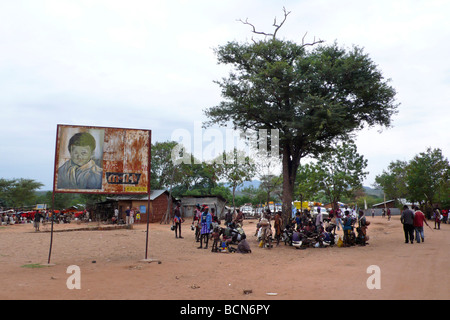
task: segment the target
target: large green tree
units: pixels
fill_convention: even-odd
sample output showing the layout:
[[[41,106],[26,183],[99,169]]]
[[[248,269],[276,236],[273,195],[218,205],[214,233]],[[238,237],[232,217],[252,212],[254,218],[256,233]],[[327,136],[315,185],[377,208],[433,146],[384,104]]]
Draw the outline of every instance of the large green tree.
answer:
[[[399,160],[391,162],[388,167],[387,170],[383,170],[382,174],[376,176],[375,181],[375,186],[382,189],[387,199],[392,199],[396,200],[407,197],[407,170],[408,162]]]
[[[17,179],[6,179],[0,178],[0,198],[2,201],[4,206],[11,207],[20,207],[27,206],[35,204],[36,195],[36,191],[41,188],[43,184],[32,179],[27,179],[23,178]]]
[[[448,199],[450,195],[448,192],[449,188],[450,168],[449,160],[444,157],[441,150],[428,148],[426,152],[422,152],[415,156],[409,163],[407,170],[407,181],[408,199],[415,202],[428,203],[431,207],[436,202],[441,202]]]
[[[298,182],[312,191],[309,194],[320,191],[324,192],[328,201],[334,205],[334,209],[337,209],[337,204],[344,196],[349,197],[353,196],[354,192],[362,188],[362,183],[367,174],[364,170],[367,166],[367,160],[357,152],[357,148],[355,144],[350,142],[344,142],[336,147],[325,152],[320,155],[317,162],[305,165],[299,168],[299,177],[303,177],[304,180]]]
[[[228,152],[223,152],[222,155],[215,159],[215,161],[218,165],[219,169],[219,176],[225,181],[229,183],[232,193],[232,200],[233,208],[235,208],[235,201],[236,189],[240,186],[246,181],[250,181],[255,173],[255,166],[252,160],[242,151],[235,148]]]
[[[276,31],[272,34],[263,33],[265,40],[254,40],[250,43],[229,42],[215,50],[218,62],[232,67],[229,75],[216,83],[220,86],[223,99],[218,105],[206,109],[205,113],[209,120],[208,124],[232,125],[245,131],[264,129],[279,129],[279,146],[282,157],[283,191],[283,216],[290,216],[295,179],[300,160],[309,155],[317,155],[329,148],[333,147],[338,140],[349,138],[356,130],[375,125],[387,126],[391,125],[391,116],[396,112],[397,106],[394,100],[395,92],[376,65],[362,49],[356,46],[348,50],[335,44],[324,45],[315,41],[311,43],[296,43],[291,41],[278,39],[276,35],[290,13],[286,12],[282,24],[273,23]],[[252,26],[254,34],[260,34],[255,27],[246,21],[245,23]]]

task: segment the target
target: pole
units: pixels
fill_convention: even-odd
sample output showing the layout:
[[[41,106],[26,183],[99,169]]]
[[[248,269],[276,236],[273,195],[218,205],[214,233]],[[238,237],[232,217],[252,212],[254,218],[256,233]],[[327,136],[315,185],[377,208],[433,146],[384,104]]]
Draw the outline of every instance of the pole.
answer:
[[[49,251],[48,262],[47,262],[50,266],[51,256],[52,249],[53,235],[53,229],[54,211],[54,191],[53,189],[52,195],[52,199],[51,214],[52,212],[51,219],[51,231],[50,244]]]
[[[60,129],[60,125],[57,125],[56,139],[55,146],[55,156],[53,182],[52,199],[51,214],[52,212],[51,219],[51,230],[50,245],[49,249],[48,262],[47,264],[50,265],[52,248],[53,236],[54,212],[54,208],[55,188],[55,183],[56,185],[55,177],[56,167],[58,156],[58,144]]]
[[[149,138],[148,145],[149,143],[148,154],[148,165],[147,192],[148,197],[147,208],[147,222],[146,239],[145,260],[148,260],[148,244],[149,230],[150,210],[150,203],[151,185],[151,181],[150,183],[151,177],[151,131],[149,131]]]
[[[149,229],[150,211],[150,190],[148,193],[148,200],[146,214],[147,212],[147,222],[146,239],[146,243],[145,256],[145,260],[149,259],[148,258],[148,241]],[[150,186],[150,183],[149,184]]]
[[[151,177],[151,131],[149,131],[149,141],[148,162],[148,175],[147,192],[148,196],[147,209],[147,224],[146,239],[145,258],[140,261],[147,262],[156,262],[161,265],[161,261],[153,259],[149,259],[148,256],[148,244],[149,230],[150,210],[150,205],[151,201],[150,199],[151,189],[151,185],[150,181]]]

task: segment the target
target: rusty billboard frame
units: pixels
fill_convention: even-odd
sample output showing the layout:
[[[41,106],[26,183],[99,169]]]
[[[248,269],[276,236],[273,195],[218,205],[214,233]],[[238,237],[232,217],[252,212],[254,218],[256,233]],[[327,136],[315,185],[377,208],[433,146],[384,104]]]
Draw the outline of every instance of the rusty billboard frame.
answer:
[[[54,203],[55,193],[119,194],[146,194],[148,198],[147,211],[147,224],[145,257],[143,261],[151,262],[159,260],[148,259],[148,241],[150,214],[151,172],[151,139],[152,131],[147,129],[139,129],[77,125],[57,124],[52,200],[52,211],[54,211]],[[85,184],[81,185],[58,181],[58,177],[65,174],[66,178],[79,174],[69,167],[74,163],[79,167],[85,168],[84,176],[74,180],[85,180]],[[138,156],[129,162],[120,160],[120,154],[115,153],[119,144],[119,151],[123,146],[123,156],[130,155],[134,150]],[[53,229],[54,217],[52,213],[51,224],[51,235],[48,262],[50,266],[53,238]],[[63,129],[68,129],[71,139],[63,139],[62,134]],[[136,140],[130,139],[134,143],[129,143],[125,138],[135,135],[141,138]],[[72,152],[75,148],[78,155],[72,162]],[[99,174],[101,178],[101,187],[97,186]],[[82,153],[87,151],[89,158]],[[96,148],[96,157],[92,157]],[[115,133],[115,138],[110,135]],[[120,134],[124,135],[120,140]],[[67,157],[67,151],[71,155]],[[61,156],[65,153],[66,157]],[[127,172],[128,168],[132,171]],[[65,168],[62,163],[66,164]],[[97,148],[100,144],[101,148]]]
[[[151,130],[122,128],[57,124],[53,188],[55,193],[82,193],[105,194],[149,194],[150,190],[151,160]],[[91,139],[95,140],[94,146],[90,148],[92,160],[80,166],[71,166],[73,155],[70,150],[76,142],[72,142],[77,139],[79,143]],[[85,171],[75,173],[74,167],[81,168],[86,167]],[[83,134],[91,135],[86,140]]]

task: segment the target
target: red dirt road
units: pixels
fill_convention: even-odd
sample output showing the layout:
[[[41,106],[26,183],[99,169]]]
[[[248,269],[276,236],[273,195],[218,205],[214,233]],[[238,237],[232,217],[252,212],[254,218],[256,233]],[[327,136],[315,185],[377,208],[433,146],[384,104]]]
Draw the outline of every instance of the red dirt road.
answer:
[[[30,300],[34,299],[55,300],[209,300],[319,300],[338,299],[375,300],[450,299],[450,225],[442,224],[440,230],[431,230],[425,226],[426,242],[405,245],[402,227],[397,216],[390,221],[382,217],[368,218],[371,223],[368,230],[370,245],[345,248],[334,247],[299,250],[282,244],[271,249],[258,248],[254,235],[256,220],[245,220],[244,227],[252,250],[252,254],[241,254],[213,253],[209,250],[198,249],[188,222],[181,227],[185,239],[176,239],[168,225],[150,224],[148,258],[160,260],[161,264],[141,261],[145,256],[146,224],[134,225],[133,229],[57,232],[58,230],[83,226],[74,223],[54,226],[51,266],[36,268],[24,267],[31,264],[47,264],[50,240],[49,226],[41,227],[41,232],[35,232],[32,224],[0,227],[0,300]],[[81,289],[68,289],[66,281],[72,275],[66,271],[70,265],[79,266],[81,274]],[[367,280],[374,274],[368,268],[373,265],[379,266],[381,289],[368,289]],[[252,292],[244,295],[244,289]]]

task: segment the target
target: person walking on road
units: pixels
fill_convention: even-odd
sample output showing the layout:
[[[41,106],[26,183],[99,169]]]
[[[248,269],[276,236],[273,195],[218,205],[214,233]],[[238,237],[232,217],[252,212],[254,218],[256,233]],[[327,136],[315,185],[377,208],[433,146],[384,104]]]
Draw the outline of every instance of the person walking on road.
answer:
[[[403,227],[405,238],[405,243],[411,242],[409,243],[413,244],[414,238],[414,212],[406,205],[404,205],[403,210],[401,214],[400,220],[403,225]]]
[[[426,220],[424,213],[421,211],[419,209],[416,205],[414,209],[415,209],[413,222],[415,231],[415,235],[416,241],[417,243],[424,242],[424,238],[423,223],[424,223],[428,226],[429,226]]]
[[[435,224],[434,229],[439,229],[440,229],[440,225],[442,218],[442,217],[438,208],[437,208],[435,209],[434,210],[434,218]],[[436,227],[437,225],[437,228]]]

